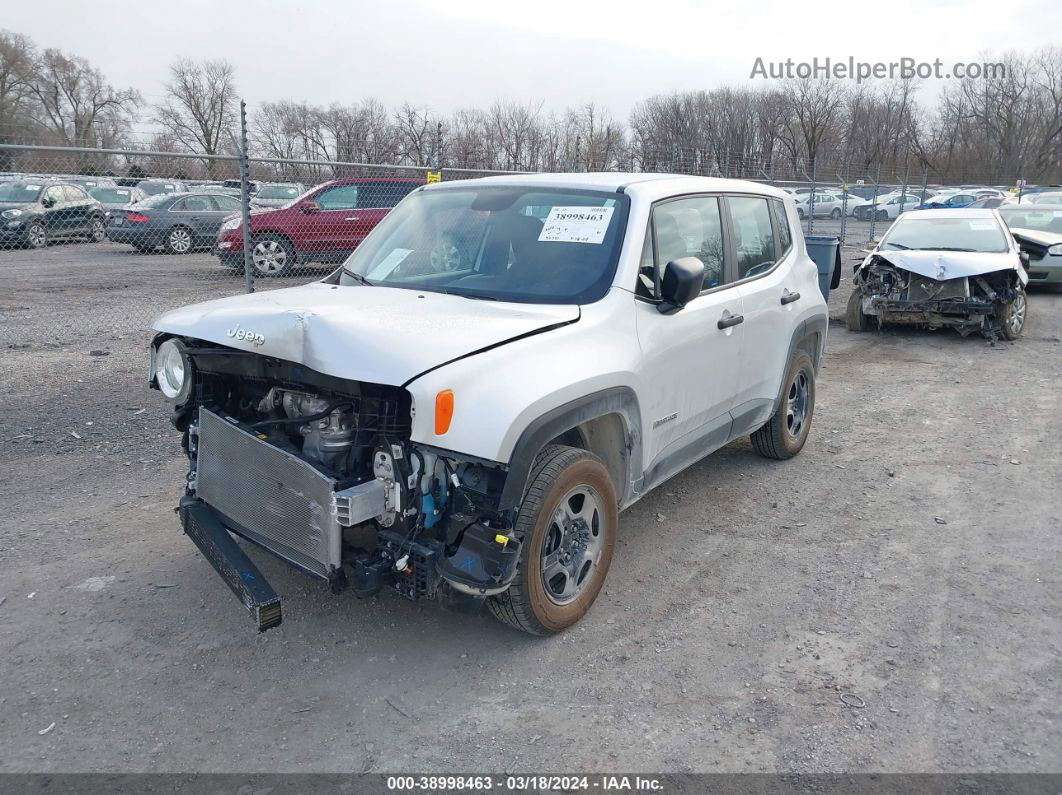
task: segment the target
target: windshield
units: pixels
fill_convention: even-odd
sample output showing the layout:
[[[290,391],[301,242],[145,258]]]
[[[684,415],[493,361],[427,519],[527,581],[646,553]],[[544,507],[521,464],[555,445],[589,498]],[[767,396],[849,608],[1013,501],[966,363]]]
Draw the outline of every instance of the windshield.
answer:
[[[603,296],[611,282],[620,251],[630,199],[619,193],[513,186],[416,191],[397,206],[347,260],[337,277],[339,285],[368,284],[439,292],[516,302],[570,304],[593,302]]]
[[[262,199],[279,199],[292,200],[298,197],[300,193],[299,187],[289,186],[265,186],[258,191],[256,197]]]
[[[90,191],[91,196],[101,202],[108,203],[127,203],[131,201],[132,193],[131,189],[126,188],[108,187],[92,188]]]
[[[36,201],[43,188],[43,184],[21,183],[0,183],[0,201],[7,202],[23,202],[27,203]]]
[[[989,216],[973,218],[945,218],[937,217],[904,217],[892,226],[881,242],[880,248],[884,250],[952,250],[998,253],[1008,251],[1007,238],[994,218]]]
[[[1039,209],[1020,207],[999,209],[1000,215],[1009,228],[1016,229],[1016,228],[1049,232],[1058,234],[1062,234],[1062,204],[1057,207]]]

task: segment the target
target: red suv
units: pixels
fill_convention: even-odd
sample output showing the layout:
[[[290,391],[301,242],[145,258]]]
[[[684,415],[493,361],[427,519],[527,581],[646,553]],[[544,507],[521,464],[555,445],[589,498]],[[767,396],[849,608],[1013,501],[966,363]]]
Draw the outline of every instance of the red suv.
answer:
[[[285,207],[252,211],[250,216],[251,254],[256,276],[284,276],[297,264],[340,261],[349,255],[390,210],[403,198],[425,181],[417,178],[344,178],[319,185]],[[224,221],[218,232],[214,252],[225,265],[240,269],[243,264],[243,234],[241,217],[237,216]]]

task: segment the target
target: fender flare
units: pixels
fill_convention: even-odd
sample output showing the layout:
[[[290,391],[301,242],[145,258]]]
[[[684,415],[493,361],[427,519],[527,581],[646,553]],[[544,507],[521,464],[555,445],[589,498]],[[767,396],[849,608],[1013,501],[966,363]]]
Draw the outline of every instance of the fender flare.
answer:
[[[611,414],[618,414],[624,422],[626,438],[625,452],[628,464],[627,482],[619,489],[620,504],[624,504],[631,488],[631,482],[635,475],[633,468],[641,466],[641,433],[639,404],[634,390],[626,386],[617,386],[591,393],[552,409],[529,423],[518,439],[509,460],[507,476],[499,498],[498,510],[516,509],[522,500],[533,463],[539,452],[548,442],[582,423]]]
[[[829,318],[827,312],[823,311],[805,319],[794,331],[791,337],[786,363],[786,372],[791,365],[795,358],[799,346],[811,336],[818,334],[821,340],[819,350],[808,351],[814,363],[816,375],[820,372],[823,357],[825,353],[825,343],[828,334]],[[787,385],[785,379],[785,373],[783,373],[779,391],[776,397],[772,413],[777,410],[783,399]]]

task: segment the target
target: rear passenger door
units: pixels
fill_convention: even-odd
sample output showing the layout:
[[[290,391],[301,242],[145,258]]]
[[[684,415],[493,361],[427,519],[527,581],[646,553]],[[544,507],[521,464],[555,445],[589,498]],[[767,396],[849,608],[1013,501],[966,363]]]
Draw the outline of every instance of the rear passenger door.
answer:
[[[729,256],[721,199],[714,195],[697,195],[668,200],[654,205],[636,292],[636,319],[644,364],[639,395],[643,403],[643,426],[647,487],[702,457],[729,439],[729,413],[738,383],[743,335],[741,295],[733,285],[733,267]],[[702,293],[678,312],[663,315],[658,309],[660,280],[669,261],[689,256],[697,257],[706,266]]]
[[[90,228],[90,222],[94,203],[90,196],[80,187],[71,185],[64,185],[63,190],[66,206],[69,231],[73,234],[87,233]]]
[[[802,274],[794,238],[800,224],[791,223],[782,200],[753,195],[730,195],[725,202],[736,255],[737,285],[743,304],[745,338],[738,385],[732,411],[734,422],[733,436],[743,435],[769,419],[787,364],[789,345],[801,306],[814,299],[808,289],[816,289],[817,271]]]
[[[204,195],[194,195],[179,199],[172,204],[167,213],[170,227],[179,225],[189,229],[192,235],[194,245],[200,246],[207,242],[212,242],[215,216],[219,215],[211,197]]]

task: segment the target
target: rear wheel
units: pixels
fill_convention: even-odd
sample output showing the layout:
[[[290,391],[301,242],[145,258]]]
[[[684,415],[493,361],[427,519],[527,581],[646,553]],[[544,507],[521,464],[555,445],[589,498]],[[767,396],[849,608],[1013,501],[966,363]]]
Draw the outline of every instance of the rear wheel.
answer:
[[[295,264],[296,256],[293,248],[288,240],[280,235],[272,234],[267,234],[256,237],[253,241],[251,253],[255,274],[265,277],[278,277],[286,275],[291,271]]]
[[[767,423],[751,435],[751,441],[756,452],[765,457],[782,460],[790,458],[798,454],[804,445],[810,430],[815,405],[815,375],[813,362],[806,353],[799,353],[786,374],[786,388],[778,408]]]
[[[1027,301],[1024,289],[1019,285],[1014,299],[1003,306],[998,315],[1002,337],[1009,341],[1017,340],[1022,334],[1023,329],[1027,314]]]
[[[165,246],[168,253],[178,255],[188,254],[193,249],[193,239],[191,231],[187,228],[182,226],[174,226],[168,233]]]
[[[90,226],[88,235],[88,239],[94,243],[102,242],[105,238],[106,234],[105,225],[103,219],[98,217],[93,217],[90,222]]]
[[[550,445],[539,454],[530,473],[529,485],[520,508],[514,531],[523,543],[514,583],[505,593],[487,599],[488,609],[496,618],[528,633],[542,635],[557,633],[576,623],[587,611],[598,595],[610,567],[618,526],[618,500],[613,482],[603,462],[588,451],[559,445]]]

